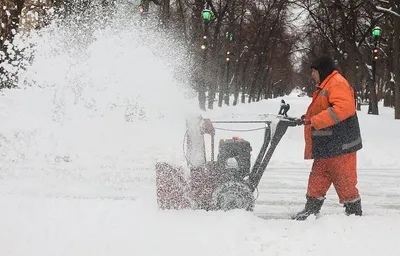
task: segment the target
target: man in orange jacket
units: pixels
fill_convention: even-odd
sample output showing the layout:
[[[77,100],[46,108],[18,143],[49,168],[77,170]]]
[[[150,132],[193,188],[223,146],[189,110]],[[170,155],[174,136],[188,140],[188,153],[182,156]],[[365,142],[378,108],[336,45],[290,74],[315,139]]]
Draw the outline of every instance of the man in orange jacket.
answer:
[[[323,56],[313,62],[311,66],[313,79],[317,82],[317,91],[313,93],[312,102],[309,106],[306,113],[302,118],[305,126],[304,130],[305,142],[305,159],[314,159],[312,169],[309,177],[306,197],[307,201],[303,210],[291,218],[298,220],[304,220],[312,214],[318,214],[322,206],[327,192],[332,183],[339,197],[340,203],[344,204],[346,215],[354,214],[360,216],[362,215],[361,200],[357,186],[357,181],[356,152],[362,148],[362,143],[358,119],[356,113],[353,89],[342,75],[338,73],[332,60],[328,57]]]

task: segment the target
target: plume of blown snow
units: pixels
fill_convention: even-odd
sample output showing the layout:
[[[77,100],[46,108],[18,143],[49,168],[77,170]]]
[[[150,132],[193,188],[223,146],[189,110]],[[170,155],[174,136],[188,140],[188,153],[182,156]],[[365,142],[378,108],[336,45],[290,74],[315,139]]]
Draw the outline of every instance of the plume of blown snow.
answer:
[[[143,156],[151,151],[156,155],[170,154],[181,148],[181,140],[185,130],[184,121],[188,114],[199,113],[196,103],[188,96],[192,93],[189,87],[188,77],[190,66],[183,43],[154,26],[151,19],[137,22],[137,17],[126,15],[116,15],[101,18],[95,13],[75,15],[68,18],[56,19],[48,26],[23,38],[15,41],[29,56],[29,63],[24,70],[19,72],[18,86],[21,90],[4,92],[5,96],[12,102],[15,109],[2,113],[1,118],[8,123],[2,129],[4,149],[1,153],[5,159],[17,160],[36,159],[40,156],[52,159],[72,159],[94,156],[98,157],[115,155],[115,151],[119,151],[121,156],[129,157],[132,147],[143,147]],[[23,138],[16,142],[16,133]],[[141,156],[135,156],[139,161]]]

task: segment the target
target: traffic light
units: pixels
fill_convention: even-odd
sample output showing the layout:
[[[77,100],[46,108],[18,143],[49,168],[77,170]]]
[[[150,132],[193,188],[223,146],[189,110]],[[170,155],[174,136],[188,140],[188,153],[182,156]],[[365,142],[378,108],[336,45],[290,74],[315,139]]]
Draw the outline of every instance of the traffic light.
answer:
[[[205,50],[207,47],[207,37],[205,34],[202,38],[201,49]]]
[[[373,57],[375,61],[379,59],[379,52],[378,48],[374,48],[373,53]]]
[[[229,62],[230,60],[231,53],[232,52],[228,51],[226,53],[226,61]]]

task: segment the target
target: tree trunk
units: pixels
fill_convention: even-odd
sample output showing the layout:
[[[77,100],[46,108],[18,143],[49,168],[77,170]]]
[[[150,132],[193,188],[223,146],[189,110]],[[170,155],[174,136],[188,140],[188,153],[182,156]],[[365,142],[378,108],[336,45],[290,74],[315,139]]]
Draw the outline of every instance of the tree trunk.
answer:
[[[177,5],[177,9],[179,14],[180,20],[182,24],[182,28],[185,39],[186,44],[189,45],[189,41],[187,35],[187,26],[185,16],[185,12],[184,7],[182,3],[182,0],[178,0],[176,3]]]
[[[396,18],[395,20],[394,33],[394,41],[393,62],[393,68],[395,83],[395,119],[400,119],[400,18]],[[400,13],[400,7],[399,5],[397,12],[398,13]]]
[[[193,7],[193,13],[191,23],[192,21],[192,44],[195,45],[195,54],[194,65],[200,65],[201,69],[194,75],[194,79],[193,83],[195,84],[195,88],[197,89],[199,105],[200,109],[205,110],[206,108],[206,91],[204,75],[204,70],[206,54],[205,52],[202,53],[200,48],[202,37],[203,32],[201,15],[203,8],[204,0],[195,0]]]
[[[208,93],[208,109],[212,110],[213,108],[215,98],[216,94],[215,89],[213,90],[209,90]]]
[[[262,65],[262,60],[261,56],[257,56],[257,63],[254,67],[252,82],[248,91],[249,96],[248,97],[248,103],[251,103],[253,99],[254,100],[256,95],[255,95],[258,79],[259,81],[261,67]]]
[[[230,65],[231,65],[230,61],[226,61],[226,79],[225,83],[224,98],[224,104],[229,106],[230,102],[230,89],[229,87],[231,78]]]
[[[205,110],[206,110],[206,86],[205,73],[206,67],[207,49],[205,49],[203,55],[202,53],[201,65],[201,69],[196,80],[196,81],[198,84],[198,95],[199,105],[200,109]]]
[[[143,12],[146,13],[149,11],[150,0],[141,0],[140,6],[143,8]]]
[[[224,91],[225,83],[223,79],[223,76],[219,75],[216,77],[218,81],[218,107],[222,107],[223,103],[224,95]],[[223,73],[222,71],[221,73]]]
[[[242,90],[241,95],[241,103],[245,103],[246,101],[245,97],[246,97],[247,88],[248,82],[247,84],[246,78],[247,70],[249,61],[250,61],[248,57],[244,63],[244,66],[242,72],[240,83],[241,89]]]
[[[161,19],[164,26],[168,26],[168,22],[170,17],[170,0],[163,0],[162,3],[161,10],[162,8]]]

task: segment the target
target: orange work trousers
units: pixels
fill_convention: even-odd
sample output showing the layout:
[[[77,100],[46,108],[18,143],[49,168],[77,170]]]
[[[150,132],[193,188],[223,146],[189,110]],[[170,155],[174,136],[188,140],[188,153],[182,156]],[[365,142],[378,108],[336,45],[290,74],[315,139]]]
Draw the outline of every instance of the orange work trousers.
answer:
[[[323,159],[315,159],[312,168],[309,178],[308,185],[307,195],[314,198],[324,198],[332,183],[339,197],[340,203],[343,203],[357,199],[359,196],[359,192],[356,186],[357,185],[356,152],[351,153],[331,158]]]

